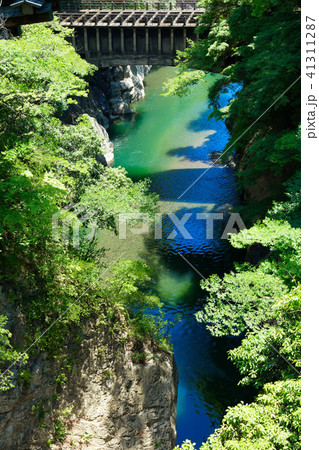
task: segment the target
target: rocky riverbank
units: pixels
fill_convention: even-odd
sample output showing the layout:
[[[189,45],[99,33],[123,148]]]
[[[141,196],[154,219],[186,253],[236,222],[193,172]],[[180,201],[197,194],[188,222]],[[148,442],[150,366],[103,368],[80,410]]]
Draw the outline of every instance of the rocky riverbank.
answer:
[[[102,144],[103,156],[99,156],[98,160],[105,165],[110,166],[114,161],[113,145],[110,140],[107,132],[110,122],[120,116],[134,114],[129,105],[145,96],[143,80],[145,76],[150,70],[152,66],[122,66],[110,68],[99,69],[90,79],[88,96],[79,98],[78,103],[70,106],[63,116],[63,122],[70,124],[74,124],[80,115],[86,114],[90,117],[94,128],[103,139]]]
[[[176,442],[176,429],[177,371],[173,355],[162,352],[148,344],[136,348],[132,342],[123,343],[124,337],[112,339],[104,332],[97,332],[91,327],[86,333],[79,349],[73,357],[69,356],[62,362],[53,362],[44,354],[39,355],[29,366],[29,381],[21,380],[13,389],[1,394],[0,421],[1,449],[37,450],[45,448],[47,443],[52,449],[66,449],[74,446],[97,450],[128,449],[141,450],[158,448],[165,450],[172,449]]]

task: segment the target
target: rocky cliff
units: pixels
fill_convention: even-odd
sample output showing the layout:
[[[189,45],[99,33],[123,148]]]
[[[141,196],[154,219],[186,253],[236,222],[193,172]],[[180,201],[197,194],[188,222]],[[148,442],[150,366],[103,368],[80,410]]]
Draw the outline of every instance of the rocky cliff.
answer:
[[[112,164],[114,160],[113,145],[110,141],[107,131],[110,121],[122,115],[134,114],[130,107],[131,103],[145,97],[144,85],[143,83],[145,75],[150,71],[151,66],[122,66],[111,68],[99,69],[90,79],[88,96],[79,98],[77,105],[71,105],[63,117],[64,122],[70,124],[75,123],[76,119],[82,114],[86,114],[90,116],[95,129],[103,139],[102,145],[104,157],[99,157],[99,161],[108,166]]]
[[[29,376],[16,382],[16,387],[0,394],[0,449],[34,450],[47,448],[58,449],[76,448],[118,450],[127,449],[142,450],[155,449],[169,450],[174,447],[176,440],[176,430],[177,370],[173,355],[162,351],[149,342],[139,343],[130,340],[126,334],[117,334],[116,339],[107,329],[98,331],[92,322],[86,329],[79,345],[69,343],[62,358],[58,360],[50,360],[46,354],[41,354],[28,365]]]
[[[109,77],[109,82],[110,90],[109,94],[110,102],[110,110],[113,115],[114,116],[134,113],[129,106],[132,102],[139,100],[145,96],[144,85],[143,83],[144,77],[150,70],[150,66],[122,66],[111,69],[104,69]]]

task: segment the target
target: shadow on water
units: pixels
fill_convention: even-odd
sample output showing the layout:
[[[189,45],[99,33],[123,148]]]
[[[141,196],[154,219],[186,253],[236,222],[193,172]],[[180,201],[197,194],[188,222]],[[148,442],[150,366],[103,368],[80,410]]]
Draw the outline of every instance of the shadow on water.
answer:
[[[174,157],[180,157],[192,161],[200,161],[209,162],[209,154],[213,151],[221,152],[225,147],[229,139],[228,133],[224,132],[225,126],[224,122],[215,120],[213,133],[209,123],[210,110],[207,110],[202,112],[200,116],[195,120],[191,121],[188,125],[187,129],[197,133],[207,131],[209,132],[200,146],[196,148],[192,146],[178,148],[169,150],[167,154]]]
[[[230,337],[213,338],[203,323],[196,322],[195,313],[204,306],[205,295],[200,286],[201,274],[205,277],[213,273],[221,274],[231,271],[234,261],[243,258],[243,252],[232,248],[227,240],[220,238],[232,208],[240,201],[232,169],[222,166],[213,166],[202,176],[209,166],[209,154],[213,151],[221,151],[229,140],[229,133],[224,123],[209,118],[206,90],[198,86],[188,98],[161,97],[161,83],[174,75],[174,68],[162,68],[150,73],[146,79],[146,98],[135,105],[136,115],[116,122],[111,126],[110,135],[115,147],[115,162],[117,166],[124,166],[133,179],[150,178],[152,183],[151,189],[160,196],[159,208],[163,215],[162,230],[162,239],[154,239],[154,230],[147,236],[138,236],[128,233],[126,241],[120,241],[106,233],[100,238],[114,253],[125,250],[125,258],[141,259],[154,268],[155,278],[154,292],[163,300],[165,317],[170,325],[170,334],[179,371],[179,384],[177,413],[177,425],[178,443],[188,438],[200,445],[218,427],[226,408],[242,400],[252,400],[254,390],[238,386],[239,374],[227,357],[227,351],[239,343],[239,339]],[[206,221],[196,219],[196,214],[206,212],[225,212],[224,219],[215,222],[213,239],[206,239]],[[185,226],[193,239],[186,239],[178,232],[174,239],[168,238],[175,228],[167,213],[174,213],[180,220],[185,212],[190,215]],[[220,96],[220,105],[225,107],[239,87],[234,86]],[[195,271],[180,255],[181,253],[196,269]],[[187,188],[198,179],[191,189]]]

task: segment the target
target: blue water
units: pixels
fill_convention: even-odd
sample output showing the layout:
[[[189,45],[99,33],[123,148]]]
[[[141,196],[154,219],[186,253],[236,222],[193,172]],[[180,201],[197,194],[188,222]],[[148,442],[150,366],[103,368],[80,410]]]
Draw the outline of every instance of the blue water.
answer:
[[[196,87],[190,96],[182,98],[174,97],[164,98],[161,94],[163,81],[174,75],[174,68],[161,68],[152,71],[146,78],[146,98],[135,104],[136,116],[116,121],[111,127],[110,135],[115,147],[115,165],[125,167],[132,178],[149,177],[152,181],[152,189],[160,196],[160,210],[163,214],[174,213],[181,219],[184,213],[193,213],[185,225],[192,239],[186,239],[178,232],[174,240],[168,238],[175,228],[173,222],[165,215],[163,221],[163,238],[155,241],[151,232],[149,236],[128,236],[127,241],[115,242],[117,250],[126,250],[125,258],[141,258],[154,267],[157,275],[155,290],[164,303],[165,318],[171,324],[170,333],[179,372],[179,383],[177,413],[177,428],[178,444],[187,438],[200,445],[219,425],[226,408],[251,395],[249,391],[237,386],[239,378],[236,369],[227,359],[227,351],[238,342],[233,338],[213,338],[203,325],[196,321],[194,313],[203,306],[205,295],[199,286],[201,278],[213,273],[221,274],[231,269],[234,259],[240,258],[240,253],[234,251],[226,240],[219,239],[232,209],[239,201],[239,193],[236,188],[234,175],[232,169],[224,166],[213,166],[183,195],[184,191],[209,167],[209,154],[213,151],[222,151],[229,139],[229,133],[224,123],[209,118],[207,95],[207,86],[213,79],[207,79],[204,85]],[[196,213],[223,212],[225,216],[223,221],[217,221],[214,228],[214,239],[206,239],[206,221],[196,219]],[[239,87],[234,87],[220,97],[221,106],[226,106]]]

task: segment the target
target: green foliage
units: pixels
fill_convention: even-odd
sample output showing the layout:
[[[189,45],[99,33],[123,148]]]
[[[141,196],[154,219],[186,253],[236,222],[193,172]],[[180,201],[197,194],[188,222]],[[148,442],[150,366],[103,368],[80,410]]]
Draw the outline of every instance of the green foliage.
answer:
[[[32,406],[31,409],[31,413],[35,415],[36,413],[40,423],[43,423],[43,421],[45,417],[46,412],[48,412],[48,410],[44,407],[43,402],[44,401],[40,401]]]
[[[141,364],[145,364],[147,356],[144,352],[138,353],[140,352],[134,352],[132,356],[133,361],[136,363]]]
[[[156,317],[151,314],[151,311],[162,306],[159,298],[151,293],[151,288],[154,282],[153,275],[153,270],[141,261],[134,261],[122,259],[111,269],[112,277],[108,280],[107,295],[111,302],[121,311],[128,310],[129,314],[128,319],[135,336],[142,340],[149,336],[163,351],[171,351],[171,346],[169,343],[167,324],[163,319],[161,315]]]
[[[53,29],[44,24],[39,24],[23,27],[22,37],[6,40],[1,40],[0,45],[1,62],[0,73],[0,94],[1,98],[0,115],[6,110],[8,117],[7,128],[14,130],[15,123],[18,119],[19,124],[32,126],[34,122],[34,116],[42,115],[46,117],[56,110],[61,110],[72,101],[72,96],[86,95],[86,83],[83,78],[95,69],[77,55],[70,43],[62,39],[71,32],[54,22]]]
[[[197,70],[195,71],[190,71],[182,72],[178,73],[176,77],[163,84],[163,88],[164,92],[163,96],[175,95],[182,96],[188,94],[192,91],[191,86],[196,85],[201,79],[202,81],[205,75],[205,71]]]
[[[111,229],[115,229],[115,219],[118,213],[132,213],[136,212],[143,213],[150,213],[150,216],[156,209],[156,203],[158,198],[157,194],[148,193],[150,182],[146,179],[134,183],[131,179],[127,177],[125,169],[121,168],[110,168],[101,176],[89,186],[81,198],[81,204],[89,214],[91,211],[94,219],[97,220],[98,225],[106,226],[108,225]]]
[[[274,202],[273,206],[269,212],[268,210],[267,216],[277,220],[283,220],[289,222],[292,227],[297,228],[301,228],[301,174],[298,170],[295,175],[284,184],[286,188],[286,195],[287,199],[281,202]]]
[[[225,274],[222,281],[216,274],[201,283],[202,287],[210,293],[203,311],[199,311],[196,316],[199,321],[204,321],[213,335],[218,336],[227,334],[235,335],[239,334],[247,329],[256,329],[264,322],[268,321],[272,315],[271,309],[273,305],[274,299],[287,290],[282,280],[278,277],[264,273],[259,267],[258,269],[246,270],[236,273]]]
[[[275,300],[270,312],[268,322],[260,329],[256,331],[251,331],[247,334],[239,347],[230,351],[230,358],[236,365],[244,377],[241,382],[243,384],[253,383],[257,388],[262,387],[264,383],[284,378],[284,379],[297,377],[301,366],[301,289],[299,287],[294,289],[288,294],[280,298]]]
[[[131,321],[131,325],[134,331],[134,333],[139,339],[144,339],[150,336],[160,349],[167,352],[172,352],[172,344],[170,343],[170,339],[167,321],[163,319],[162,315],[158,316],[154,316],[148,312],[148,314],[141,314],[135,315]]]
[[[80,439],[79,442],[81,444],[87,444],[85,445],[89,444],[90,441],[92,437],[92,434],[85,432],[87,433],[82,434]]]
[[[34,377],[28,369],[22,369],[19,374],[19,378],[18,379],[19,383],[20,383],[25,386],[29,386],[32,378]]]
[[[0,41],[1,66],[0,71],[0,205],[1,283],[6,289],[6,297],[20,308],[27,321],[26,345],[33,343],[32,352],[47,350],[51,356],[58,355],[67,335],[73,335],[89,317],[100,317],[115,333],[148,307],[158,306],[159,301],[145,290],[151,279],[147,267],[134,262],[123,262],[114,268],[114,276],[106,282],[101,279],[102,271],[112,264],[106,256],[101,269],[98,258],[102,253],[96,249],[96,236],[87,244],[84,238],[95,220],[100,227],[109,227],[116,231],[116,215],[121,212],[153,212],[156,207],[157,196],[148,192],[148,180],[134,183],[121,168],[105,168],[95,160],[101,152],[101,139],[96,133],[88,116],[82,116],[75,125],[65,125],[61,120],[62,113],[79,96],[87,94],[87,77],[96,69],[77,55],[72,46],[64,39],[70,32],[55,22],[24,27],[21,37]],[[1,315],[0,334],[3,345],[0,351],[1,374],[14,361],[24,359],[10,345],[10,334],[5,327],[5,319]],[[2,389],[13,387],[14,371],[7,371],[2,377]],[[64,224],[70,227],[69,240],[63,241],[59,238],[65,229]],[[79,227],[78,249],[71,245]],[[67,374],[63,372],[57,382],[66,383]],[[53,224],[58,238],[53,240]]]
[[[66,408],[58,413],[53,425],[54,433],[54,441],[57,441],[62,442],[66,439],[68,426],[67,420],[71,414],[72,412],[73,406]]]
[[[300,380],[287,380],[265,385],[262,394],[259,395],[254,403],[248,405],[241,403],[229,409],[224,417],[222,426],[212,435],[208,439],[200,448],[200,450],[248,450],[261,449],[265,450],[278,449],[284,450],[289,448],[300,449],[300,438],[301,418],[300,397],[301,391]],[[191,450],[195,450],[195,445],[188,440],[180,447],[178,446],[174,449]]]
[[[0,368],[1,366],[0,375],[1,376],[0,383],[0,391],[4,391],[9,389],[14,386],[13,381],[14,371],[10,370],[13,363],[18,363],[23,365],[27,360],[27,355],[24,355],[14,349],[10,343],[10,339],[12,335],[10,331],[6,327],[8,318],[6,316],[0,315]]]
[[[128,305],[131,309],[135,308],[139,311],[143,310],[148,307],[154,308],[162,305],[159,298],[149,293],[149,289],[152,283],[152,269],[140,260],[134,261],[122,259],[111,269],[112,276],[109,280],[107,290],[108,296],[115,304],[124,305]]]
[[[107,369],[107,370],[103,372],[102,377],[103,379],[107,379],[108,380],[113,376],[115,375],[115,371],[110,369]]]
[[[56,380],[56,384],[58,385],[62,385],[62,386],[66,384],[68,380],[67,375],[65,373],[61,373],[57,376]]]
[[[259,268],[266,274],[272,274],[281,278],[289,287],[296,286],[301,279],[301,233],[300,229],[291,227],[289,223],[266,218],[262,223],[258,223],[249,229],[244,230],[236,235],[231,235],[231,243],[236,248],[244,248],[254,243],[258,243],[270,249],[271,253],[268,258],[260,263]]]

